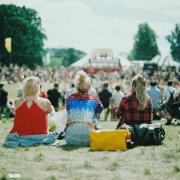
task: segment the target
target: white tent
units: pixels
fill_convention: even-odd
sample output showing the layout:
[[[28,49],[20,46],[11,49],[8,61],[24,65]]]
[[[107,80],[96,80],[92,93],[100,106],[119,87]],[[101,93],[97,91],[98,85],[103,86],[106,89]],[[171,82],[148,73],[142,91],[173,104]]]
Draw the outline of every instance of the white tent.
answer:
[[[159,64],[157,63],[161,60],[161,56],[160,55],[156,55],[151,61],[148,62],[152,63]]]
[[[161,58],[158,62],[158,65],[161,66],[171,66],[180,67],[180,63],[177,62],[173,60],[171,56],[166,56],[165,58]]]
[[[119,57],[120,61],[120,62],[123,68],[129,68],[133,65],[132,64],[126,57],[123,56]]]
[[[71,63],[71,67],[82,67],[88,64],[89,63],[89,59],[90,57],[91,56],[87,55],[85,56],[79,60],[72,64]]]

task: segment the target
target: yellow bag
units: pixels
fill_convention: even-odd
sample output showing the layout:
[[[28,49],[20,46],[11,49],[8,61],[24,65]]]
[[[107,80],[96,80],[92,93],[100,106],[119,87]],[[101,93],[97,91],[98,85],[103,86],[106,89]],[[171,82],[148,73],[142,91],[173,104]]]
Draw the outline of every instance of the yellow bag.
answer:
[[[129,137],[130,139],[130,131],[127,129],[116,130],[108,129],[104,129],[102,130],[94,130],[90,131],[90,146],[91,150],[120,150],[124,151],[127,150],[126,141]]]

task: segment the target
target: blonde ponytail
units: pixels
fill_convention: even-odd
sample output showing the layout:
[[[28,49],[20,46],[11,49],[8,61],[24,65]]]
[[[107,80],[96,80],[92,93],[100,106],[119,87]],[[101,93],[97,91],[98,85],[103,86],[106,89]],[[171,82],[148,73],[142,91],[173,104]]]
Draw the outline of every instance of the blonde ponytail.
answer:
[[[135,93],[137,99],[139,103],[139,107],[138,108],[139,110],[143,110],[145,109],[148,98],[147,94],[146,93],[146,82],[144,77],[140,75],[138,75],[134,77],[132,81],[132,92]]]

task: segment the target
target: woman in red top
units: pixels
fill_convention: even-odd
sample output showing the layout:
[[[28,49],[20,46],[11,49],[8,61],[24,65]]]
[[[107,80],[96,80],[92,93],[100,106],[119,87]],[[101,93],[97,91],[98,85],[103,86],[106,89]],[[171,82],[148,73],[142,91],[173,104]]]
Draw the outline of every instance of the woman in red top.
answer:
[[[15,115],[13,128],[11,129],[10,133],[7,137],[5,142],[4,145],[8,147],[27,146],[31,146],[39,144],[51,144],[55,142],[56,138],[56,134],[52,133],[49,133],[48,129],[47,120],[47,114],[52,112],[52,107],[50,101],[47,99],[42,98],[37,95],[39,95],[40,87],[40,82],[39,78],[35,77],[30,77],[25,80],[23,90],[24,97],[16,99],[14,103],[15,105]]]

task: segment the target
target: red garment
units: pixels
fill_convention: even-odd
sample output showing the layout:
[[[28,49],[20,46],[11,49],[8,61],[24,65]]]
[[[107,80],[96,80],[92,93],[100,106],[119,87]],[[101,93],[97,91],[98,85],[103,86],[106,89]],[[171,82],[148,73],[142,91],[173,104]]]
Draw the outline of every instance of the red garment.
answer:
[[[22,136],[28,135],[47,134],[48,134],[48,129],[46,116],[46,112],[39,107],[36,103],[32,101],[32,104],[30,108],[27,107],[27,101],[25,101],[20,107],[16,109],[14,121],[14,124],[12,130],[11,129],[10,133],[17,133],[20,135],[24,135]]]
[[[41,90],[40,89],[39,97],[46,98],[47,100],[47,95],[45,91]]]
[[[116,114],[117,116],[121,116],[120,122],[120,126],[121,125],[125,123],[130,125],[135,124],[147,123],[151,123],[152,117],[152,107],[151,102],[149,99],[146,106],[144,110],[140,110],[138,109],[139,103],[135,95],[134,94],[130,94],[130,95],[123,97],[118,108],[117,107]]]

